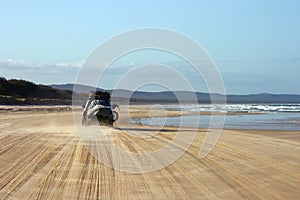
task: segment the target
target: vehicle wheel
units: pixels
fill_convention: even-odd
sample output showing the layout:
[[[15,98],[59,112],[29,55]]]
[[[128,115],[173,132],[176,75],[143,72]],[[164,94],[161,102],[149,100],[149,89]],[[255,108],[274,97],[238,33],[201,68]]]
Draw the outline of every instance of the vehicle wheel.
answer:
[[[102,116],[97,116],[97,120],[100,126],[103,126],[101,125],[105,124],[105,118],[104,120]]]
[[[87,120],[84,116],[82,119],[82,124],[83,126],[87,126]]]
[[[119,119],[119,115],[116,111],[112,111],[113,120],[114,122],[118,120]]]
[[[113,124],[114,120],[110,118],[108,120],[107,118],[106,124],[107,126],[112,127],[113,127]]]

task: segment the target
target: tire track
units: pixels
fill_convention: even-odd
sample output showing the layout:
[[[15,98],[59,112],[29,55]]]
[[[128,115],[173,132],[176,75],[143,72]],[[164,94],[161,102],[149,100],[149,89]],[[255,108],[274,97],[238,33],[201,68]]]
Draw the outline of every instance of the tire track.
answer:
[[[202,160],[198,158],[200,146],[205,134],[202,130],[198,130],[193,142],[179,159],[160,170],[138,174],[122,172],[115,169],[126,165],[138,170],[142,169],[140,164],[151,164],[155,166],[161,166],[160,159],[165,159],[173,152],[167,152],[157,158],[145,159],[141,157],[136,160],[132,157],[123,158],[119,151],[113,150],[108,141],[87,141],[83,143],[74,131],[72,113],[50,114],[37,115],[31,112],[22,122],[18,123],[27,113],[18,114],[11,114],[4,117],[1,113],[6,122],[13,122],[10,127],[6,126],[1,126],[0,137],[0,199],[298,199],[300,193],[297,187],[300,183],[299,168],[300,158],[297,156],[299,152],[299,142],[280,140],[268,137],[227,130],[223,132],[219,142],[208,156]],[[144,138],[139,138],[125,134],[122,130],[114,129],[103,129],[114,145],[134,153],[140,152],[147,153],[158,150],[167,144],[171,145],[173,151],[182,150],[182,142],[170,143],[177,133],[175,129],[167,128],[154,135],[155,128],[151,127],[143,127],[143,132],[136,126],[131,126]],[[97,160],[97,155],[114,167],[109,168]],[[191,134],[187,129],[178,134]],[[297,131],[291,135],[297,139]],[[264,148],[269,148],[265,151],[259,151]]]

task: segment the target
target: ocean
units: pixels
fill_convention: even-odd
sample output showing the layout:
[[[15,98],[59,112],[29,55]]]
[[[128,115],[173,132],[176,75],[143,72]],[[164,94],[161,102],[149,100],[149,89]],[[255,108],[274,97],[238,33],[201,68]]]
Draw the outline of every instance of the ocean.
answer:
[[[165,105],[161,106],[166,110],[169,110],[199,112],[210,112],[231,113],[234,115],[228,115],[224,116],[220,115],[199,115],[199,114],[190,116],[170,117],[145,118],[139,119],[134,119],[132,123],[146,124],[144,125],[173,126],[195,127],[204,128],[209,128],[241,129],[264,130],[300,130],[300,104],[229,104],[225,105],[191,104],[186,104],[184,105]]]

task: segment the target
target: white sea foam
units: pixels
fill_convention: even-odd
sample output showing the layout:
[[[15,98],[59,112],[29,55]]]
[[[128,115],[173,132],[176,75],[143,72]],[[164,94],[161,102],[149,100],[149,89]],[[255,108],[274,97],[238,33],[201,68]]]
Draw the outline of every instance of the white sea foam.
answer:
[[[224,104],[226,105],[220,104],[213,104],[215,105],[209,104],[185,104],[183,105],[168,105],[167,104],[166,109],[175,110],[192,111],[197,112],[236,112],[257,113],[265,113],[284,112],[300,112],[300,104]]]

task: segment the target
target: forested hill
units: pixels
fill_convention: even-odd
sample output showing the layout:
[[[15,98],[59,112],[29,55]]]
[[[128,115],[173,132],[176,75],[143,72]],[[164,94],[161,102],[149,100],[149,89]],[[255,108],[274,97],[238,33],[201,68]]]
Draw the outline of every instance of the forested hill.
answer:
[[[177,91],[175,95],[172,91],[154,92],[131,91],[122,89],[117,89],[113,90],[106,90],[112,94],[113,92],[112,99],[125,99],[129,97],[131,98],[130,103],[145,103],[143,104],[151,103],[173,103],[178,102],[176,97],[180,97],[180,99],[188,103],[195,102],[190,98],[196,95],[199,103],[209,103],[212,95],[217,101],[223,95],[217,94],[212,94],[199,92],[183,91]],[[300,104],[300,94],[275,94],[261,93],[257,94],[236,95],[230,94],[226,95],[227,103],[238,104],[259,104],[263,103],[282,104]],[[73,90],[74,87],[77,93],[88,93],[88,91],[103,90],[102,88],[95,88],[90,86],[82,85],[66,84],[61,85],[52,85],[53,88],[65,90]]]
[[[52,87],[44,85],[38,85],[29,81],[12,79],[8,80],[0,76],[0,104],[5,105],[34,105],[32,104],[41,105],[55,105],[64,104],[66,105],[71,104],[72,95],[72,91],[68,90],[63,90],[53,89]]]

